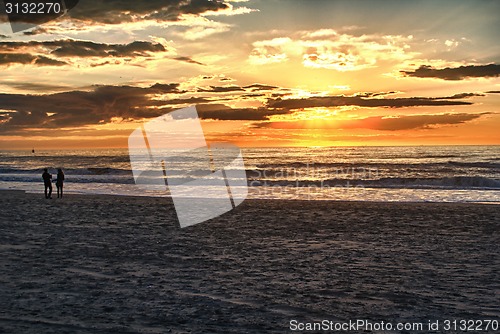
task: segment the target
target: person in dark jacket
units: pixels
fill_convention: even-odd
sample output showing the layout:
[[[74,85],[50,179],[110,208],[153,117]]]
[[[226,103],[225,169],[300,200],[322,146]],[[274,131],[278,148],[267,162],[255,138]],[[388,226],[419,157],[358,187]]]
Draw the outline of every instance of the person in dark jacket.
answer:
[[[51,183],[52,175],[49,173],[47,168],[45,168],[43,173],[42,176],[44,182],[45,190],[45,198],[48,199],[52,199],[51,195],[52,193],[52,185]]]
[[[59,168],[58,171],[56,180],[57,196],[58,198],[62,198],[63,196],[64,175],[64,174],[61,168]]]

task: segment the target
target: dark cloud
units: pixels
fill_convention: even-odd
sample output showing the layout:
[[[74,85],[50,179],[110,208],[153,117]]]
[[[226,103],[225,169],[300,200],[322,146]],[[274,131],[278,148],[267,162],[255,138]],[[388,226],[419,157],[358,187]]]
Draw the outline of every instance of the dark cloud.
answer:
[[[161,93],[183,93],[186,91],[179,91],[178,88],[179,84],[177,83],[172,83],[166,84],[156,83],[149,88],[152,90],[156,90]],[[112,86],[106,86],[109,87],[114,87]],[[137,88],[138,87],[131,87],[133,88]],[[143,90],[144,89],[140,88],[139,89]]]
[[[58,85],[41,83],[23,82],[2,82],[2,85],[13,87],[20,90],[27,91],[25,90],[32,91],[39,91],[43,92],[52,91],[61,91],[66,90],[69,88],[66,86]]]
[[[266,108],[232,108],[222,104],[202,104],[196,106],[200,118],[206,119],[227,120],[242,120],[257,121],[268,120],[269,116],[276,115],[287,114],[291,112],[284,110],[274,110]]]
[[[251,93],[249,94],[244,94],[239,96],[242,98],[249,98],[262,97],[267,95],[263,93]]]
[[[119,64],[119,61],[112,62],[110,61],[106,61],[98,63],[93,63],[89,66],[93,67],[97,67],[104,66],[108,65]]]
[[[137,41],[127,44],[108,44],[77,40],[66,39],[66,40],[47,41],[11,42],[0,42],[0,51],[7,52],[15,52],[19,50],[50,50],[44,53],[51,56],[62,57],[126,57],[145,57],[158,52],[165,52],[166,50],[162,44],[143,41]]]
[[[29,30],[23,32],[23,35],[28,36],[34,36],[40,34],[45,33],[48,31],[44,28],[40,27],[36,27],[36,28]]]
[[[77,57],[80,58],[101,58],[99,59],[125,58],[127,62],[138,57],[149,57],[155,54],[167,51],[162,44],[143,41],[137,41],[127,44],[111,44],[97,43],[88,41],[74,40],[67,39],[67,40],[46,41],[12,42],[0,42],[0,65],[5,64],[17,63],[22,64],[60,66],[70,64],[60,59]],[[121,62],[113,61],[103,61],[96,63],[90,65],[93,67],[118,64]],[[188,57],[181,57],[177,60],[187,61]]]
[[[67,65],[67,63],[62,61],[57,60],[40,55],[36,55],[21,53],[0,53],[0,65],[23,64],[29,64],[43,66],[60,66]]]
[[[154,53],[161,52],[165,52],[166,50],[162,44],[143,41],[137,41],[127,44],[106,44],[83,41],[77,41],[68,40],[64,41],[51,42],[58,47],[50,53],[60,57],[141,57],[146,57]]]
[[[348,96],[313,97],[305,99],[269,99],[267,104],[261,107],[250,107],[236,108],[225,105],[221,101],[233,99],[225,96],[217,97],[213,94],[209,97],[201,97],[191,96],[195,92],[181,90],[178,83],[157,83],[147,87],[102,85],[89,87],[85,89],[48,94],[0,94],[0,107],[6,111],[0,114],[0,134],[22,133],[24,129],[60,129],[108,123],[118,118],[126,122],[139,119],[156,117],[186,105],[196,105],[201,119],[236,120],[264,122],[264,126],[274,126],[280,123],[268,122],[270,116],[290,114],[301,108],[328,107],[351,105],[370,107],[402,107],[426,105],[438,106],[443,105],[469,105],[473,103],[456,100],[481,95],[477,93],[461,93],[446,97],[422,97],[391,99],[385,98],[368,98],[357,96]],[[458,124],[480,117],[476,114],[446,114],[442,115],[402,116],[393,118],[373,117],[358,120],[333,122],[346,128],[360,127],[390,131],[415,128],[422,128],[442,124]],[[214,93],[236,92],[239,98],[257,98],[269,95],[273,92],[265,92],[270,86],[255,84],[242,87],[236,85],[230,86],[211,86],[206,89],[196,89],[200,91]],[[23,89],[41,89],[45,88],[27,85]],[[378,93],[366,93],[362,96],[377,96]],[[289,125],[295,122],[284,122]],[[158,95],[162,95],[162,99],[158,99]]]
[[[292,93],[274,93],[270,95],[272,96],[270,97],[275,98],[279,98],[292,95]]]
[[[173,59],[189,63],[193,64],[202,65],[204,66],[205,64],[202,63],[194,60],[192,58],[185,56],[179,56],[181,57],[177,57],[173,58]]]
[[[2,115],[8,121],[0,124],[0,132],[14,131],[32,127],[37,128],[75,127],[109,122],[114,117],[120,117],[125,119],[134,118],[145,118],[156,117],[170,110],[154,108],[168,103],[164,101],[158,101],[151,98],[154,94],[181,93],[178,89],[178,84],[156,84],[145,88],[129,86],[95,86],[89,91],[72,91],[53,94],[39,95],[17,94],[0,94],[0,106],[5,110],[13,110]]]
[[[461,80],[472,77],[498,77],[500,74],[500,65],[494,64],[489,64],[487,65],[476,65],[462,66],[454,68],[446,67],[448,68],[438,69],[432,68],[431,66],[425,65],[420,66],[416,71],[400,71],[407,76],[423,78],[437,78],[447,80]]]
[[[394,117],[375,116],[371,117],[349,120],[335,120],[335,122],[318,122],[301,121],[285,122],[266,122],[254,125],[257,127],[263,127],[289,129],[302,129],[306,128],[327,129],[366,129],[384,131],[396,131],[418,129],[429,129],[438,126],[442,126],[462,124],[479,118],[490,113],[482,113],[478,114],[462,113],[453,114],[447,113],[448,114],[425,115],[402,115]]]
[[[204,13],[208,11],[216,11],[228,8],[227,4],[220,0],[152,0],[142,1],[120,0],[86,0],[81,2],[68,13],[73,19],[110,24],[116,24],[124,22],[131,22],[139,20],[150,19],[160,21],[177,21],[182,14],[192,14],[196,15]]]
[[[248,91],[253,92],[266,91],[270,91],[280,88],[276,86],[267,85],[256,83],[242,87],[237,85],[219,86],[211,86],[208,88],[198,88],[198,92],[213,92],[218,93],[235,92],[242,91],[240,92]],[[233,79],[224,78],[219,81],[233,81]],[[210,77],[203,77],[206,78],[212,78]]]
[[[221,93],[232,92],[243,91],[245,90],[241,87],[233,85],[234,86],[210,86],[210,88],[198,88],[198,92],[210,92]]]
[[[471,102],[461,101],[451,101],[459,97],[451,97],[452,100],[445,98],[428,98],[422,97],[400,98],[389,99],[387,98],[366,98],[358,96],[329,96],[325,97],[313,97],[301,99],[269,99],[267,103],[269,107],[275,108],[296,109],[319,107],[357,106],[366,107],[389,107],[396,108],[403,107],[426,106],[462,105],[468,105],[472,104]]]
[[[478,118],[485,114],[473,114],[462,113],[458,114],[421,115],[414,115],[385,118],[381,116],[370,117],[363,119],[351,121],[345,121],[345,123],[339,125],[345,129],[362,128],[375,130],[390,131],[406,130],[431,128],[440,125],[452,125],[461,124]]]
[[[495,94],[500,94],[500,91],[488,91],[484,93]]]
[[[253,85],[244,86],[243,88],[247,89],[251,89],[253,91],[273,90],[278,88],[279,87],[269,85],[259,84],[251,84]]]
[[[175,83],[164,84],[157,83],[148,87],[118,86],[93,86],[88,90],[81,90],[42,95],[20,94],[0,94],[0,105],[2,109],[8,111],[0,114],[0,134],[6,134],[19,133],[28,128],[49,129],[56,129],[109,123],[114,117],[128,120],[157,117],[177,108],[177,105],[191,105],[196,104],[201,118],[223,120],[249,120],[254,121],[267,120],[268,116],[291,113],[287,110],[263,108],[234,108],[221,104],[207,104],[214,101],[208,98],[198,97],[179,97],[167,100],[154,99],[157,94],[174,94],[181,95],[187,92],[179,89],[179,84]]]
[[[388,92],[363,92],[357,93],[353,96],[357,97],[361,97],[366,98],[380,96],[384,96],[399,93],[396,91],[390,91]]]
[[[171,105],[175,105],[184,104],[193,105],[198,104],[207,103],[211,102],[211,100],[206,98],[200,97],[191,97],[189,98],[185,98],[173,99],[166,101],[166,104]]]
[[[472,97],[482,97],[486,96],[484,94],[476,93],[458,93],[460,94],[455,94],[451,96],[447,97],[439,98],[437,99],[460,99]]]

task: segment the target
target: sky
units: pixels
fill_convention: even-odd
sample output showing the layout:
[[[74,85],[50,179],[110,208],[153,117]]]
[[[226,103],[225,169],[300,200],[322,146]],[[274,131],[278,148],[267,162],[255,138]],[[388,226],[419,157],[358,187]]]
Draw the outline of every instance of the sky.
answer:
[[[500,145],[500,46],[498,42],[500,1],[346,1],[250,0],[246,1],[170,0],[129,1],[125,0],[80,0],[66,15],[24,31],[13,32],[5,14],[0,14],[0,149],[125,148],[130,134],[143,123],[177,109],[196,105],[207,142],[229,141],[244,147],[293,146],[410,145]]]

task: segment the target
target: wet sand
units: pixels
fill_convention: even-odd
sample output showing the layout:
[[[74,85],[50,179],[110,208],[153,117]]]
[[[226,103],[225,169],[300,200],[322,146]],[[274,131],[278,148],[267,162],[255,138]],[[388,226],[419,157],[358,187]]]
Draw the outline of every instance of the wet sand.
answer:
[[[211,221],[183,229],[178,228],[172,204],[166,198],[153,198],[67,195],[63,200],[45,200],[42,195],[0,192],[0,333],[289,333],[289,322],[293,319],[303,322],[327,320],[338,321],[369,319],[376,321],[420,321],[452,319],[500,319],[500,205],[425,203],[380,203],[309,201],[247,201],[235,210]]]

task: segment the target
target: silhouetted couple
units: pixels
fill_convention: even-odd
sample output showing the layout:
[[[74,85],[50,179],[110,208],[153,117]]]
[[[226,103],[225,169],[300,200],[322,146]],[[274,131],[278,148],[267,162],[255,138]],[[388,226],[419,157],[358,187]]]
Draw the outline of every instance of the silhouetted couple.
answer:
[[[52,196],[52,175],[49,173],[47,168],[45,168],[43,173],[42,176],[44,182],[45,188],[45,198],[48,199],[52,199],[51,194]],[[55,183],[56,183],[57,191],[57,196],[58,198],[62,198],[63,196],[64,172],[59,168],[57,173],[57,177]]]

